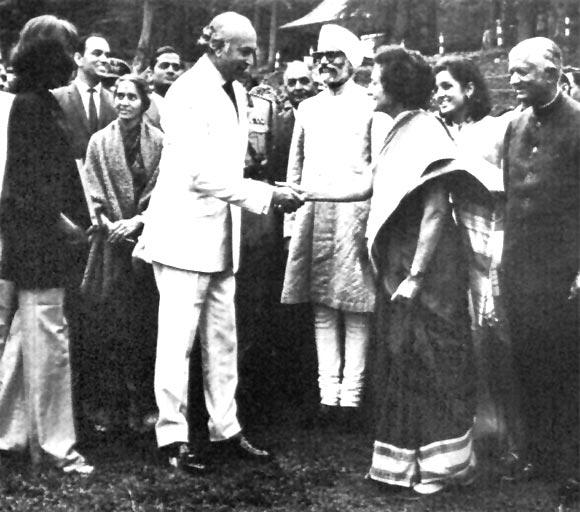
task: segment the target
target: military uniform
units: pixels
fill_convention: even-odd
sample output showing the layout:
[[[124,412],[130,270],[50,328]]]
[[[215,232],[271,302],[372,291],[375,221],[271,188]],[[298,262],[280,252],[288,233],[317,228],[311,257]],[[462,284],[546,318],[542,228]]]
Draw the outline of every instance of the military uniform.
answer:
[[[291,401],[301,404],[307,391],[307,384],[315,381],[315,353],[311,350],[304,350],[304,346],[312,347],[310,308],[281,306],[280,299],[284,270],[283,215],[276,211],[260,216],[247,211],[242,211],[242,243],[237,295],[240,371],[239,393],[241,409],[253,415],[275,414]],[[259,85],[249,92],[249,146],[246,158],[246,176],[271,183],[285,180],[289,150],[294,124],[294,109],[286,98],[280,98],[268,85]],[[316,390],[310,385],[313,398]]]

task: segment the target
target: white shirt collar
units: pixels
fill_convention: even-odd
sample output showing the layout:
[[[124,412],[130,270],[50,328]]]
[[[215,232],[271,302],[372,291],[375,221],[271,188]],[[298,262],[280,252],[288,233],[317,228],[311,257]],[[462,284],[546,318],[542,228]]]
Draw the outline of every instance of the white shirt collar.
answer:
[[[77,76],[74,80],[74,82],[81,93],[82,94],[89,94],[89,90],[91,87]],[[101,82],[100,82],[96,84],[93,88],[97,94],[100,94],[102,87],[102,86]]]
[[[83,81],[78,77],[76,77],[73,82],[74,82],[79,92],[87,118],[88,120],[89,112],[89,107],[90,95],[89,90],[91,87]],[[96,111],[98,116],[100,112],[100,97],[102,86],[100,82],[93,87],[95,91],[93,95],[93,99],[95,103]]]

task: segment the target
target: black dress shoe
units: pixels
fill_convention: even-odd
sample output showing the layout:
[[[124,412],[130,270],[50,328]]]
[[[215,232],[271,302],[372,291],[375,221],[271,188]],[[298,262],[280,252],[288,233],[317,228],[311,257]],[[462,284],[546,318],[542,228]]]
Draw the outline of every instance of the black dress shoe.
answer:
[[[201,473],[207,470],[207,466],[200,456],[193,451],[187,443],[177,443],[168,449],[169,454],[168,459],[170,466],[184,471],[190,473]]]
[[[216,443],[216,446],[221,453],[222,456],[229,455],[243,459],[264,462],[272,460],[273,456],[269,451],[257,448],[248,441],[244,435],[239,434],[227,440]]]

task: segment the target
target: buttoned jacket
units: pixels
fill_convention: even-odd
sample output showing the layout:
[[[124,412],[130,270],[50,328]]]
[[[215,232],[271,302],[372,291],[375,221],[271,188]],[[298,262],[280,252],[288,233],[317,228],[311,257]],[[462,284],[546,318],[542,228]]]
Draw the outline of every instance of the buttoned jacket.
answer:
[[[218,272],[224,270],[224,251],[231,250],[234,272],[239,265],[241,214],[239,206],[260,214],[269,212],[273,188],[265,183],[243,178],[243,169],[248,140],[247,97],[242,85],[235,81],[233,87],[238,108],[238,115],[232,101],[223,89],[224,80],[208,56],[202,56],[193,67],[178,78],[166,95],[163,116],[161,121],[165,134],[159,177],[146,216],[144,240],[149,259],[165,265],[198,272]]]
[[[54,90],[52,92],[64,113],[66,125],[66,130],[71,145],[74,158],[84,160],[89,140],[92,135],[89,128],[89,122],[76,82],[72,82],[67,85]],[[100,105],[98,117],[98,130],[102,129],[117,117],[113,102],[113,95],[105,88],[101,86],[100,97]]]

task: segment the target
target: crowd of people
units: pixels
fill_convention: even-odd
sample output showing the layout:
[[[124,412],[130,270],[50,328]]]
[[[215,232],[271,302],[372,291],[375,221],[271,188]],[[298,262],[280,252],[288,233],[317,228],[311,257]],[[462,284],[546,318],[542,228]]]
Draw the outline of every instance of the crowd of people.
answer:
[[[520,106],[494,118],[486,80],[468,57],[443,57],[432,67],[420,53],[396,45],[377,48],[369,87],[356,84],[356,72],[365,57],[361,41],[347,29],[330,23],[321,28],[312,68],[299,61],[287,63],[280,89],[266,82],[244,89],[256,53],[257,35],[248,18],[229,11],[213,18],[199,40],[206,53],[186,72],[179,52],[167,45],[156,51],[145,79],[112,59],[105,35],[93,33],[81,40],[70,22],[47,14],[26,22],[11,56],[15,77],[10,92],[0,92],[1,157],[5,167],[0,208],[3,347],[0,362],[0,451],[28,451],[33,464],[47,459],[66,472],[89,474],[95,469],[79,452],[76,444],[95,432],[155,430],[158,445],[169,465],[195,474],[232,457],[269,462],[275,455],[249,441],[240,419],[248,402],[261,414],[274,388],[284,404],[306,408],[309,382],[318,376],[317,405],[305,415],[320,429],[336,424],[350,431],[373,427],[375,439],[367,479],[390,491],[429,494],[474,481],[477,465],[475,438],[484,435],[487,421],[496,423],[505,478],[558,478],[572,493],[578,490],[579,451],[580,105],[575,99],[574,72],[563,72],[561,51],[551,39],[533,38],[520,42],[509,52],[509,76]],[[312,348],[317,366],[309,375],[304,351]],[[192,428],[193,417],[203,411],[207,428]],[[199,377],[202,392],[194,397],[189,381]],[[362,413],[365,394],[372,413]]]

